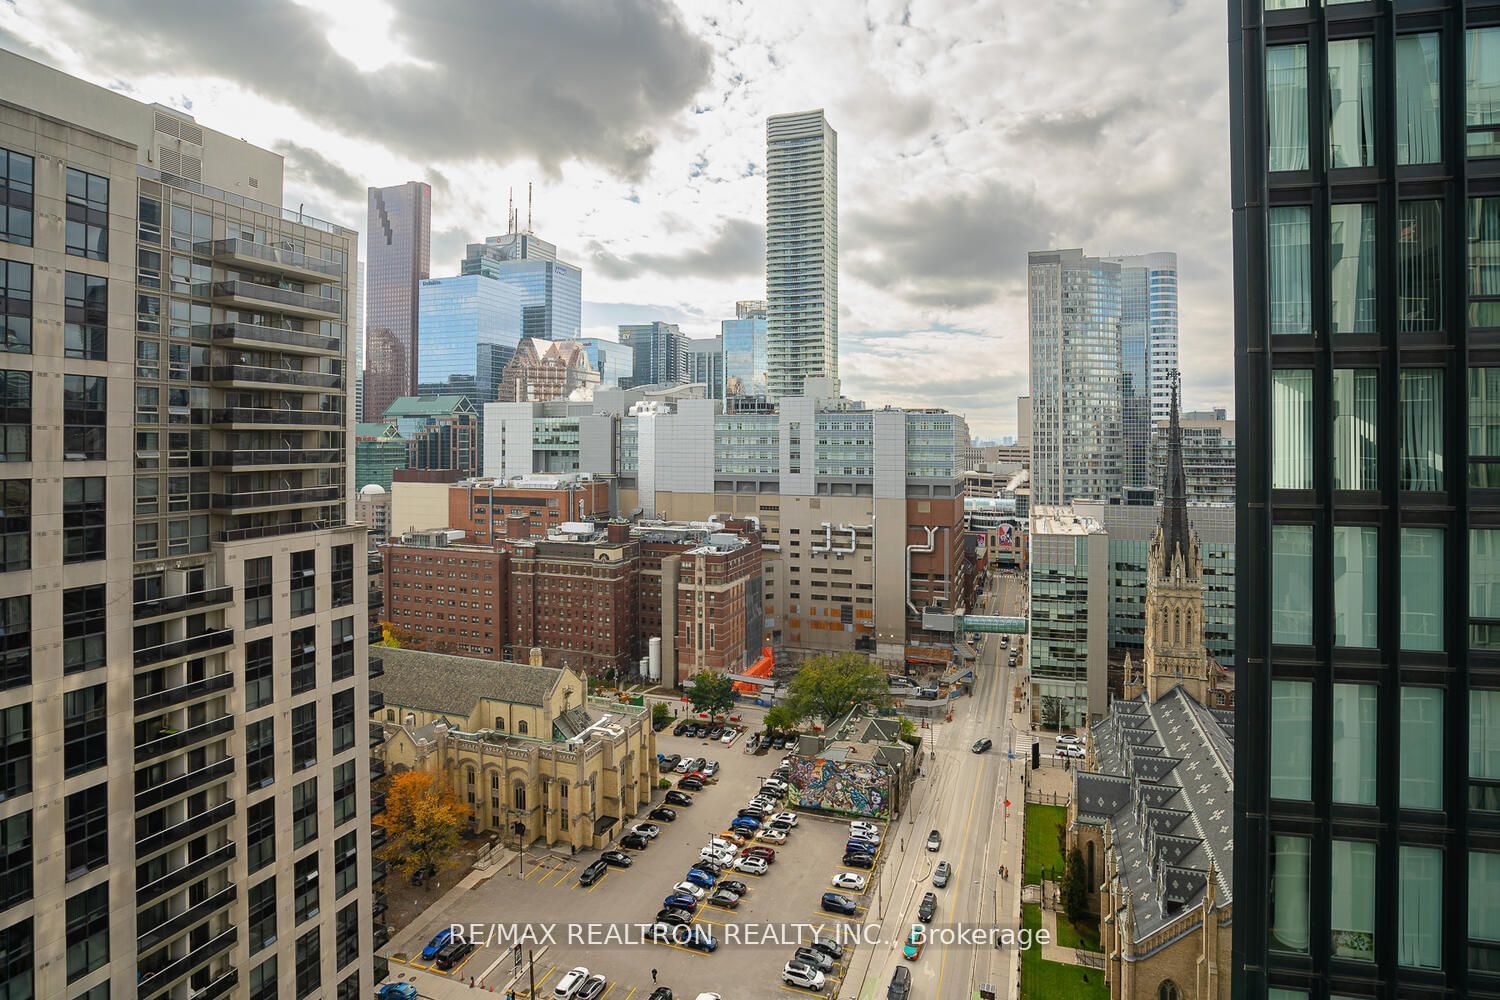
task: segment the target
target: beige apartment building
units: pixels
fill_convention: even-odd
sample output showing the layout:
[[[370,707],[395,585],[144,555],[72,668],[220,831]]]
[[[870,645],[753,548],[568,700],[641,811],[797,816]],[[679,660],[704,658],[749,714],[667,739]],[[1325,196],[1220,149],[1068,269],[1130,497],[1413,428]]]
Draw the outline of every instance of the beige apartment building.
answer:
[[[361,997],[374,987],[383,904],[372,888],[370,825],[365,530],[353,522],[346,375],[354,350],[345,326],[356,266],[357,232],[282,209],[282,159],[164,106],[148,106],[0,50],[0,382],[4,389],[4,540],[0,582],[0,989],[7,998]]]

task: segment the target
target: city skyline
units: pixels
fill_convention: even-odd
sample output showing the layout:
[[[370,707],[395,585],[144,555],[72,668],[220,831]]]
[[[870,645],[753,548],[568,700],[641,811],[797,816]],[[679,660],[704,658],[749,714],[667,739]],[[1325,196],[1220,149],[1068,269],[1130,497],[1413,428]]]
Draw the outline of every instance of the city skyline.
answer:
[[[535,226],[588,272],[582,335],[611,338],[617,325],[661,319],[695,338],[716,335],[738,299],[763,297],[764,121],[770,114],[823,105],[841,140],[840,375],[849,396],[903,405],[932,401],[964,413],[978,435],[999,438],[1015,432],[1013,400],[1025,387],[1025,253],[1050,246],[1087,246],[1104,255],[1171,247],[1182,257],[1184,408],[1231,406],[1227,165],[1222,124],[1227,104],[1222,12],[1211,4],[1094,11],[1082,18],[1068,3],[1025,12],[977,7],[943,18],[921,4],[871,11],[867,23],[845,8],[813,11],[802,21],[714,6],[689,13],[650,3],[626,4],[621,17],[648,60],[612,54],[603,70],[630,80],[617,96],[591,78],[569,84],[619,121],[610,127],[534,128],[542,109],[494,109],[475,95],[433,97],[432,127],[413,128],[430,146],[418,152],[331,107],[338,120],[313,120],[309,110],[288,114],[287,83],[255,79],[255,66],[228,59],[147,60],[124,45],[86,44],[63,27],[83,0],[44,5],[0,5],[0,44],[104,85],[127,86],[133,97],[191,109],[201,122],[234,121],[237,134],[287,156],[287,204],[361,227],[365,188],[423,179],[433,184],[433,275],[454,274],[466,244],[505,230],[507,191],[535,180]],[[412,67],[433,39],[392,7],[376,7],[370,15],[335,8],[318,14],[339,70],[332,86],[357,69]],[[228,40],[264,29],[233,26],[227,10],[154,28],[152,45],[176,51],[200,28]],[[1110,62],[1111,95],[1104,99],[1067,70],[1066,51],[1082,47]],[[598,28],[590,15],[557,10],[535,27],[564,46]],[[505,135],[488,141],[454,133],[449,154],[432,130],[446,122]],[[107,36],[131,37],[123,6],[96,11]],[[515,69],[541,78],[553,65],[519,51]],[[995,59],[1025,66],[1012,80],[993,81]],[[981,378],[969,361],[979,351],[996,362]],[[1163,57],[1146,63],[1136,56],[1146,43]],[[954,263],[934,254],[946,245],[960,256]],[[1180,93],[1205,95],[1184,108]]]

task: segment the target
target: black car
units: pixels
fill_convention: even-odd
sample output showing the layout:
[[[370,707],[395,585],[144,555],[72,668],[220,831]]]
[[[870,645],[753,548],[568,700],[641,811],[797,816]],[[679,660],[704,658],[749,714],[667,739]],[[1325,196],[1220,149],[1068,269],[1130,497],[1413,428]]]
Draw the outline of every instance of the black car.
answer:
[[[708,903],[720,907],[728,909],[737,909],[740,899],[738,894],[721,889],[716,889],[708,898]]]
[[[444,970],[450,970],[459,963],[470,953],[475,949],[475,944],[471,941],[454,939],[439,952],[435,963],[438,968]]]
[[[694,863],[694,867],[711,875],[716,878],[723,874],[723,867],[715,862],[700,859]]]
[[[844,946],[838,941],[831,938],[815,937],[811,942],[811,947],[820,951],[827,955],[836,962],[842,958],[844,953]]]
[[[632,833],[621,837],[620,842],[621,847],[637,850],[643,850],[647,848],[649,844],[649,839],[640,834]]]
[[[658,807],[648,812],[648,818],[655,821],[662,822],[674,822],[677,817],[676,811],[670,808],[664,807]]]
[[[973,744],[972,751],[977,754],[983,753],[992,748],[993,742],[988,738],[982,738]]]
[[[625,868],[630,867],[633,863],[633,859],[628,855],[616,850],[605,851],[598,859],[614,867]]]
[[[911,974],[909,968],[904,965],[899,965],[895,968],[887,993],[887,1000],[909,1000],[911,987]]]
[[[766,811],[756,807],[746,807],[737,811],[736,818],[747,817],[758,820],[763,820],[767,815]]]
[[[922,923],[927,923],[931,922],[935,914],[937,902],[935,893],[928,892],[924,894],[918,909],[918,918]]]
[[[657,987],[649,996],[646,1000],[674,1000],[674,994],[669,988],[663,987]]]
[[[692,797],[684,792],[675,790],[668,790],[664,797],[664,801],[671,805],[685,807],[690,807],[693,803]],[[654,816],[651,818],[658,818]]]
[[[718,882],[716,889],[721,890],[730,891],[741,897],[745,896],[748,890],[746,885],[740,881],[731,879]],[[702,867],[702,862],[699,862],[699,867]]]
[[[689,791],[701,791],[704,785],[700,779],[690,776],[680,779],[677,784],[677,788]]]
[[[692,914],[682,910],[668,907],[661,910],[656,914],[655,922],[671,925],[685,925],[691,922],[693,918]]]
[[[821,907],[824,911],[848,915],[853,915],[857,913],[857,907],[853,899],[838,893],[826,892],[821,897]]]
[[[580,872],[579,881],[580,886],[591,886],[600,880],[607,870],[608,864],[601,858],[591,863]]]
[[[597,974],[587,978],[574,996],[573,1000],[598,1000],[603,994],[608,985],[606,977]]]
[[[664,773],[672,771],[682,759],[681,754],[671,754],[664,757],[659,763],[659,772]]]
[[[874,867],[874,856],[863,852],[850,852],[843,856],[842,862],[845,867],[869,870]]]
[[[691,723],[684,721],[677,724],[673,730],[673,735],[680,737],[686,735],[691,728]]]
[[[689,735],[694,738],[701,738],[706,735],[706,727],[700,724],[693,726]]]

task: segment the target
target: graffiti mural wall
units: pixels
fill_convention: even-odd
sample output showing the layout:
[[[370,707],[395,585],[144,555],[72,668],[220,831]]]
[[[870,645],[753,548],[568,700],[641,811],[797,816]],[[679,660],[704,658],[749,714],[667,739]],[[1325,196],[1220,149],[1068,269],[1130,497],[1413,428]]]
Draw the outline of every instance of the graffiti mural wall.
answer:
[[[894,776],[890,768],[862,761],[840,761],[794,756],[790,766],[790,799],[795,806],[853,816],[889,819]]]

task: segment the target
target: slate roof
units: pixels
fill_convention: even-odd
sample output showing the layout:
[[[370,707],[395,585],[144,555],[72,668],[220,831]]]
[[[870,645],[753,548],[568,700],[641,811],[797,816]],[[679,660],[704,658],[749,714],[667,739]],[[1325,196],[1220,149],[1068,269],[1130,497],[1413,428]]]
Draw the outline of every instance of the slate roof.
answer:
[[[560,669],[441,654],[407,649],[381,647],[378,654],[384,659],[385,674],[371,680],[370,689],[381,692],[388,706],[417,709],[455,716],[466,721],[482,698],[541,707],[564,674]]]
[[[1232,903],[1233,861],[1233,747],[1232,714],[1205,708],[1177,687],[1149,706],[1143,697],[1113,703],[1111,715],[1092,728],[1091,741],[1096,771],[1074,771],[1074,793],[1080,822],[1113,827],[1113,840],[1128,887],[1136,940],[1145,938],[1202,901],[1211,867],[1215,873],[1218,906]]]

